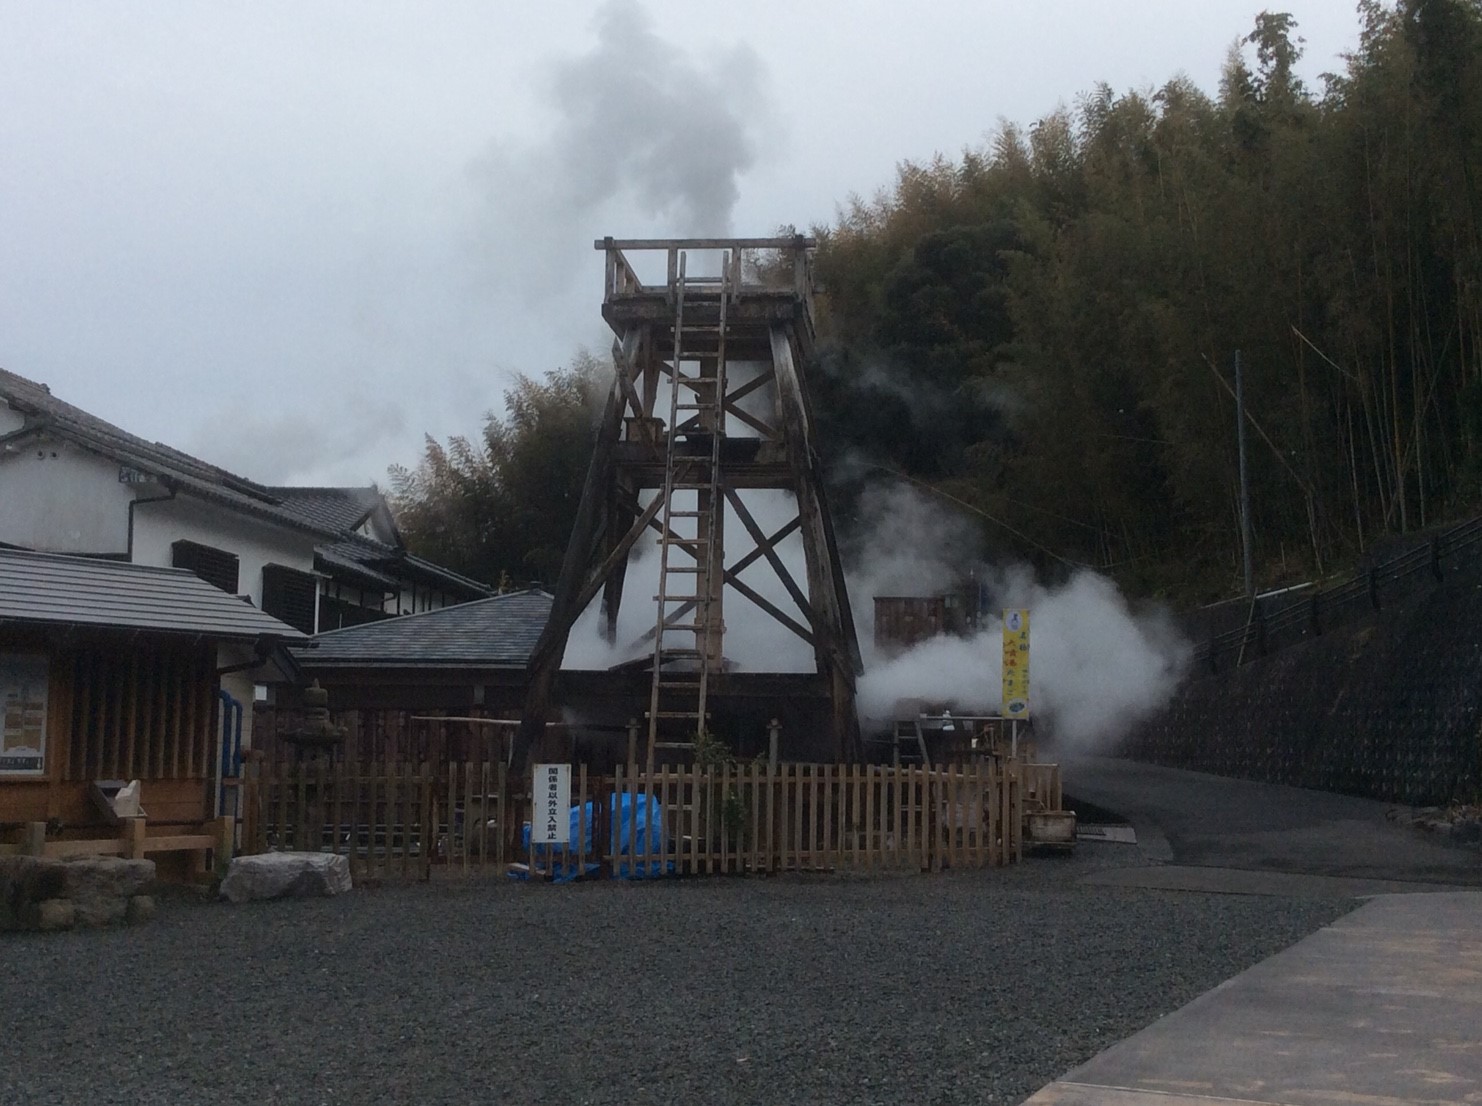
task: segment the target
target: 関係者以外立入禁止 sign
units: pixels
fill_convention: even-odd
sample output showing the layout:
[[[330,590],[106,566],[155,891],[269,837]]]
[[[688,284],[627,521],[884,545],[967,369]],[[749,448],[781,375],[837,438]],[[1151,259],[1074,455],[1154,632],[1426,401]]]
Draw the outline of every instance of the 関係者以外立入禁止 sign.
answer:
[[[531,844],[568,844],[570,835],[570,783],[571,769],[569,764],[536,764],[533,775],[533,806],[531,822]]]

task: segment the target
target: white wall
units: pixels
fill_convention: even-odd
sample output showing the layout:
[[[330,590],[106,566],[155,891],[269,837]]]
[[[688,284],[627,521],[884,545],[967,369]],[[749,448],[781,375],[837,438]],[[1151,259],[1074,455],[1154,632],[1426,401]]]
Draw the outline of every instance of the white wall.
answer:
[[[138,487],[118,483],[119,465],[68,442],[38,436],[0,450],[0,542],[54,552],[102,554],[127,553],[128,504]],[[0,406],[0,417],[10,410]]]
[[[254,701],[254,671],[228,673],[220,677],[220,687],[243,705],[243,750],[253,747],[251,739]],[[229,667],[251,658],[251,649],[224,647],[218,650],[218,667]],[[219,768],[220,746],[219,740],[214,746]]]
[[[168,567],[172,562],[171,543],[180,540],[188,540],[234,553],[239,559],[238,593],[250,596],[255,605],[262,606],[262,566],[273,563],[307,572],[314,571],[314,538],[308,534],[247,517],[183,494],[170,501],[138,504],[135,510],[134,549],[133,562]]]

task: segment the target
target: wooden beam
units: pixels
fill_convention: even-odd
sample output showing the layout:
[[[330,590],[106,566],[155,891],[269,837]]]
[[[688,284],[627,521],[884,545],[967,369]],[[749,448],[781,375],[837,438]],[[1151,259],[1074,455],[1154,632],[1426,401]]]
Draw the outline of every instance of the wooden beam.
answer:
[[[617,625],[628,563],[625,558],[618,561],[607,575],[603,588],[602,600],[603,634],[610,645],[615,643]],[[621,528],[624,532],[633,524],[634,512],[627,505],[629,500],[636,501],[636,494],[626,476],[619,470],[615,475],[616,487],[607,505],[607,523],[604,533],[611,549],[616,531]]]
[[[82,779],[94,778],[103,772],[104,735],[106,720],[107,684],[107,670],[101,651],[91,650],[91,679],[94,686],[92,725],[87,744],[87,752]]]
[[[677,623],[679,619],[693,611],[699,604],[692,600],[683,603],[670,614],[665,620],[666,627]],[[648,629],[637,640],[636,644],[645,644],[652,641],[657,636],[658,630],[656,625]]]
[[[189,657],[183,669],[181,695],[184,702],[182,743],[184,747],[184,778],[195,778],[198,725],[198,665],[195,657]]]
[[[552,683],[572,627],[582,608],[574,603],[580,591],[583,574],[594,557],[599,537],[598,526],[614,473],[613,456],[620,432],[625,400],[618,384],[614,381],[597,432],[579,507],[565,554],[550,615],[526,667],[530,675],[522,721],[512,748],[512,760],[523,772],[535,743],[544,735],[546,717],[549,711]]]
[[[726,582],[739,593],[768,614],[808,644],[817,647],[816,639],[809,629],[789,616],[742,581],[727,574]]]
[[[120,840],[123,846],[122,854],[131,859],[142,859],[145,851],[144,843],[147,829],[147,819],[142,816],[135,816],[123,819],[123,823]]]
[[[625,563],[629,552],[637,539],[655,518],[662,505],[662,496],[656,496],[623,537],[616,543],[600,565],[594,570],[576,597],[574,605],[578,612],[582,611],[601,589],[612,571],[620,564]]]
[[[117,839],[87,840],[47,842],[43,856],[57,859],[76,856],[109,855],[117,856],[125,853],[125,843]]]
[[[124,745],[122,770],[120,774],[126,780],[135,778],[135,762],[137,746],[140,679],[137,651],[130,650],[128,673],[128,704],[126,712],[126,733],[121,739]]]
[[[214,834],[195,834],[149,837],[144,838],[143,849],[144,853],[179,851],[209,850],[216,847],[217,839]]]
[[[738,401],[771,382],[775,380],[775,370],[770,366],[750,381],[730,391],[725,398],[729,402]]]
[[[768,562],[800,610],[817,631],[818,625],[818,616],[784,564],[776,553],[774,544],[769,541],[736,491],[726,487],[724,494],[748,533],[756,544],[756,548]]]
[[[171,658],[170,705],[170,726],[171,740],[169,762],[169,774],[172,779],[181,779],[182,747],[182,738],[187,721],[184,715],[184,705],[185,691],[188,680],[188,670],[183,662],[184,658],[173,654]]]
[[[727,569],[728,573],[738,574],[764,556],[763,549],[773,547],[801,527],[801,519],[796,517],[768,537],[748,554]]]
[[[757,432],[767,439],[775,439],[777,435],[777,429],[769,425],[732,403],[729,398],[723,404],[725,412]]]
[[[614,338],[612,346],[612,354],[617,382],[635,418],[645,418],[646,413],[633,381],[635,375],[632,352],[625,347],[631,345],[636,352],[639,333],[638,328],[630,328],[622,340]]]
[[[817,247],[817,239],[801,236],[788,237],[756,238],[681,238],[659,239],[596,239],[593,247],[598,250],[660,250],[793,249],[799,248],[810,249]]]
[[[850,683],[863,667],[837,543],[828,509],[822,474],[812,440],[812,417],[787,333],[781,327],[773,327],[773,364],[777,374],[779,405],[787,428],[786,444],[790,460],[800,474],[798,493],[799,515],[805,520],[804,545],[808,561],[810,599],[830,625],[839,628],[841,661],[847,667]]]
[[[825,622],[843,636],[842,650],[827,649],[822,641],[816,646],[820,671],[831,672],[833,720],[832,725],[839,759],[854,760],[860,753],[859,725],[854,705],[855,678],[862,667],[841,566],[830,520],[812,436],[812,419],[786,327],[772,327],[773,365],[777,375],[778,405],[785,431],[785,446],[798,480],[796,491],[800,518],[804,520],[803,537],[809,584],[809,600]]]

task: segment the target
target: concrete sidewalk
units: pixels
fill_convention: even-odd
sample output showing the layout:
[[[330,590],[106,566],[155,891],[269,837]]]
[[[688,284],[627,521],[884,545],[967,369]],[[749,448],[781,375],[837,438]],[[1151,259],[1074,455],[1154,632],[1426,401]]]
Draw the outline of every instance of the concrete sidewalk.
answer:
[[[1077,1068],[1027,1100],[1026,1106],[1210,1106],[1235,1103],[1292,1106],[1339,1104],[1457,1106],[1482,1102],[1482,892],[1389,895],[1373,899],[1332,925],[1237,976]]]

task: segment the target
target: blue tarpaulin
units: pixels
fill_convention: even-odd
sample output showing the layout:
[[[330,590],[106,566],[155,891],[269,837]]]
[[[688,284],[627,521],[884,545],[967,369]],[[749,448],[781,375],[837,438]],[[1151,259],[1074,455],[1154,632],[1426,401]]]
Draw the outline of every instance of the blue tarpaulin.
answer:
[[[611,813],[612,854],[618,859],[613,873],[617,878],[640,879],[672,873],[674,864],[660,859],[640,860],[647,852],[663,855],[666,841],[660,802],[651,795],[625,793],[609,795],[608,809]],[[580,872],[576,859],[579,839],[584,839],[586,857],[593,858],[593,804],[589,802],[570,809],[569,845],[535,844],[532,859],[533,865],[542,872],[552,871],[554,882],[569,882],[584,874],[596,874],[599,864],[590,858]],[[531,827],[526,823],[522,831],[522,846],[528,853],[531,848]],[[530,873],[520,872],[514,878],[527,879]]]

